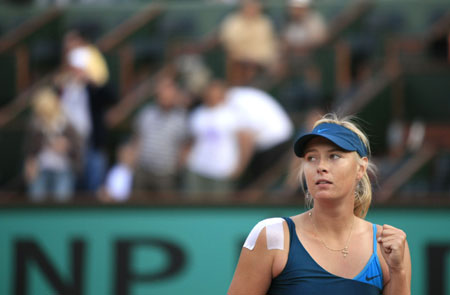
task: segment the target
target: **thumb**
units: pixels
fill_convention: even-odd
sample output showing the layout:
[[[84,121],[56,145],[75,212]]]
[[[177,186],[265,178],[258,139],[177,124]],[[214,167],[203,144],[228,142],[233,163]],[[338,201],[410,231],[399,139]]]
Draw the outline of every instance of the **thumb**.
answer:
[[[379,226],[376,236],[377,242],[380,243],[380,240],[383,234],[383,227],[381,226]]]
[[[386,259],[388,254],[390,254],[392,251],[392,249],[388,246],[384,244],[382,239],[383,237],[384,226],[383,228],[382,226],[379,232],[379,236],[377,233],[377,241],[380,247],[381,252],[384,258]]]

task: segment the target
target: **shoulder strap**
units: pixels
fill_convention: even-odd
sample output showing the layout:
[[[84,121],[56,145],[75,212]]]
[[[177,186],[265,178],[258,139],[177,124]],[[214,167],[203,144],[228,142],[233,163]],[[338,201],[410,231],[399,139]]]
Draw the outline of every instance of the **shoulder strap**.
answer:
[[[292,246],[292,241],[294,236],[295,230],[295,225],[291,218],[289,217],[283,217],[283,218],[286,222],[288,226],[289,232],[289,244],[291,248]]]
[[[283,218],[287,223],[289,230],[290,234],[294,226],[292,219],[289,217],[283,217]]]
[[[373,224],[373,251],[376,255],[377,253],[377,237],[376,239],[377,231],[377,225],[375,224]]]

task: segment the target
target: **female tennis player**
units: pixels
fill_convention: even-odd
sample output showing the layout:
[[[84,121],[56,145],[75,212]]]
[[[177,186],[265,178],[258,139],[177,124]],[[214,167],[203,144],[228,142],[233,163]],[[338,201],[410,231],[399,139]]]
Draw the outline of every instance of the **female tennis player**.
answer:
[[[300,181],[304,188],[311,209],[305,213],[285,218],[272,218],[261,221],[252,230],[246,240],[232,281],[228,291],[229,295],[247,295],[268,294],[272,295],[355,294],[369,295],[373,294],[396,295],[410,294],[411,270],[410,254],[405,233],[401,230],[389,225],[377,225],[364,220],[371,201],[371,183],[367,172],[374,168],[369,159],[370,153],[368,139],[358,127],[348,118],[340,119],[335,115],[330,114],[317,121],[312,132],[299,137],[296,141],[294,147],[295,154],[301,158]]]

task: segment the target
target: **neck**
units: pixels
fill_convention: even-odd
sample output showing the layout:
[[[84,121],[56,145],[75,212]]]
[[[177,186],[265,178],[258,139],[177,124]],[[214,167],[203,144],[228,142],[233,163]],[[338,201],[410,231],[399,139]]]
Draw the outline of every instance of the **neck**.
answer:
[[[340,237],[347,234],[349,230],[354,218],[353,209],[353,203],[350,207],[348,204],[342,204],[338,206],[319,202],[316,201],[312,210],[312,213],[315,225],[320,232],[330,235],[336,238]]]

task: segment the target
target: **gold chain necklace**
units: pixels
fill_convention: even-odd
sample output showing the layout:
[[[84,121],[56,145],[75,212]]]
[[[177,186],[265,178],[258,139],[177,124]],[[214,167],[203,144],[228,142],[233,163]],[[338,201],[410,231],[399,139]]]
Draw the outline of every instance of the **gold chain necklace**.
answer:
[[[312,217],[312,212],[309,212],[308,214],[311,219],[312,223],[317,234],[318,239],[320,240],[324,247],[331,251],[337,252],[341,252],[343,255],[345,259],[348,254],[349,254],[348,247],[350,237],[353,229],[354,219],[353,217],[352,222],[352,223],[350,231],[344,248],[340,249],[334,249],[327,246],[324,241],[320,238],[319,233],[315,224]]]

